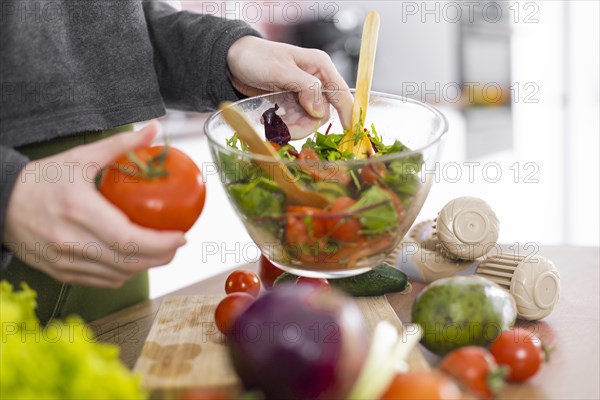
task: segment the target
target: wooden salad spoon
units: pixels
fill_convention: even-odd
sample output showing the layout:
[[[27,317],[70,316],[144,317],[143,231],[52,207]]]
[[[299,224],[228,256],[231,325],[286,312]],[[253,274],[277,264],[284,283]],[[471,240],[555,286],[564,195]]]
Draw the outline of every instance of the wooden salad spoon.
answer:
[[[251,152],[272,159],[268,161],[264,160],[256,161],[261,167],[277,184],[285,194],[289,203],[296,205],[301,205],[322,208],[326,207],[329,203],[326,197],[317,192],[305,189],[298,182],[298,178],[294,176],[283,162],[273,147],[268,143],[263,140],[253,127],[240,108],[228,102],[224,102],[219,107],[224,119],[235,131],[240,139],[245,142]]]
[[[365,135],[355,145],[355,134],[359,134],[363,132],[364,124],[366,117],[369,100],[373,74],[376,52],[380,22],[380,15],[375,11],[371,11],[366,18],[363,27],[355,94],[350,129],[342,139],[339,146],[340,150],[345,151],[352,151],[358,160],[366,158],[368,154],[372,154],[373,150],[369,138]]]

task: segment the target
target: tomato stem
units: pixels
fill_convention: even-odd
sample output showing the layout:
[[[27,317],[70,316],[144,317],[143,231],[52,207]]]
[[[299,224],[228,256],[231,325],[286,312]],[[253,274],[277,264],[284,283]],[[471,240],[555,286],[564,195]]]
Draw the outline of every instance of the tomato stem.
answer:
[[[121,172],[129,176],[150,180],[170,175],[164,168],[169,149],[169,145],[165,145],[159,154],[150,158],[146,161],[142,161],[133,151],[128,152],[127,157],[137,167],[138,171],[126,166],[117,163],[116,168]]]
[[[544,360],[542,360],[546,363],[549,362],[552,354],[555,350],[555,348],[547,346],[542,341],[542,343],[541,345],[544,357]]]
[[[486,379],[488,387],[493,394],[497,394],[505,385],[505,380],[509,372],[508,367],[504,366],[500,366],[491,370],[488,374]]]

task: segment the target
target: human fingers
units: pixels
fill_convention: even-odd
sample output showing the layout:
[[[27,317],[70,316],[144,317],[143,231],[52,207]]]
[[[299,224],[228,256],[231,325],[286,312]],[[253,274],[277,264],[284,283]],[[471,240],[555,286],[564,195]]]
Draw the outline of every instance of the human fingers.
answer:
[[[325,94],[328,100],[338,112],[342,126],[349,129],[351,123],[352,111],[354,103],[354,99],[347,83],[336,68],[331,59],[327,54],[322,54],[311,59],[318,60],[317,71],[316,75],[321,81],[326,90]]]
[[[106,166],[118,158],[119,156],[137,148],[150,145],[152,141],[157,134],[160,128],[158,121],[153,120],[139,131],[129,132],[118,134],[91,144],[80,146],[73,150],[77,152],[79,158],[83,158],[84,160],[97,163],[102,167]]]
[[[77,249],[78,251],[75,255],[87,261],[91,261],[114,270],[122,274],[128,275],[145,270],[153,267],[165,265],[171,262],[174,257],[179,246],[177,241],[173,246],[167,246],[162,250],[155,248],[151,248],[152,252],[150,255],[141,245],[139,238],[133,237],[126,241],[119,241],[118,236],[110,235],[110,241],[103,240],[97,236],[97,232],[90,228],[89,224],[84,224],[84,226],[77,225],[72,227],[71,234],[77,235],[79,245]],[[179,238],[181,232],[175,232],[175,236]],[[161,234],[166,232],[152,231]],[[125,219],[125,223],[133,225]]]
[[[137,257],[144,258],[145,264],[153,264],[149,266],[156,266],[169,260],[174,251],[186,243],[184,232],[172,231],[160,231],[142,227],[131,222],[123,212],[109,202],[98,193],[93,191],[82,204],[80,214],[74,220],[105,245],[124,253],[135,251]],[[110,224],[105,223],[110,220]]]
[[[119,275],[115,275],[107,270],[103,273],[98,270],[92,270],[89,264],[80,259],[71,259],[70,262],[52,262],[45,259],[33,266],[60,282],[71,284],[79,284],[89,286],[111,288],[120,288],[133,274],[125,276]],[[73,263],[75,260],[77,264]]]
[[[329,56],[323,51],[312,49],[304,49],[296,48],[294,58],[299,68],[303,71],[311,75],[319,81],[319,86],[324,88],[327,99],[336,109],[343,127],[348,128],[351,123],[351,117],[354,100],[350,92],[347,84],[336,68]],[[313,78],[313,81],[301,80],[301,90],[304,92],[311,88],[305,84],[316,85]],[[305,101],[315,100],[316,107],[322,106],[323,102],[317,97],[312,99],[305,99]]]

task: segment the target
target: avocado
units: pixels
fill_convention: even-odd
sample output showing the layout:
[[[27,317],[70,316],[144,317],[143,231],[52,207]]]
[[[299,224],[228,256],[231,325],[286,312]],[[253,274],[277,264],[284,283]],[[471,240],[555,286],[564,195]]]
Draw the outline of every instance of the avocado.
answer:
[[[484,346],[490,343],[505,330],[509,328],[514,324],[516,317],[516,305],[512,296],[495,283],[480,277],[468,276],[439,279],[426,287],[415,300],[412,310],[412,322],[418,324],[422,327],[424,335],[421,342],[426,348],[439,355],[443,355],[461,346],[474,345]]]

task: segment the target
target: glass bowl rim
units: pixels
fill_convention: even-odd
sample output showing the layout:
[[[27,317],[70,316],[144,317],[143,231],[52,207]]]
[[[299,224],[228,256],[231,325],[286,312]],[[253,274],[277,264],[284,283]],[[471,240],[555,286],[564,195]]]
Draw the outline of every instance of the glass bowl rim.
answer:
[[[397,100],[424,108],[438,118],[441,122],[440,126],[435,133],[434,138],[425,145],[410,151],[398,152],[386,155],[362,159],[340,160],[331,161],[327,160],[319,160],[319,163],[329,164],[344,165],[355,167],[373,163],[387,162],[410,157],[419,154],[438,143],[448,131],[448,122],[445,116],[436,108],[428,104],[403,96],[387,93],[375,91],[371,91],[369,95]],[[210,142],[222,151],[232,155],[236,155],[247,159],[265,162],[273,162],[273,158],[249,152],[245,152],[225,145],[225,143],[219,143],[209,132],[208,126],[221,115],[221,111],[217,110],[204,122],[204,133]],[[235,105],[248,101],[280,95],[298,93],[290,90],[283,90],[285,91],[272,92],[239,100],[233,103]],[[292,164],[298,162],[295,160],[288,160],[282,159],[281,161],[286,164]],[[322,89],[322,93],[336,92],[334,90]],[[350,93],[354,93],[356,89],[349,89]]]

